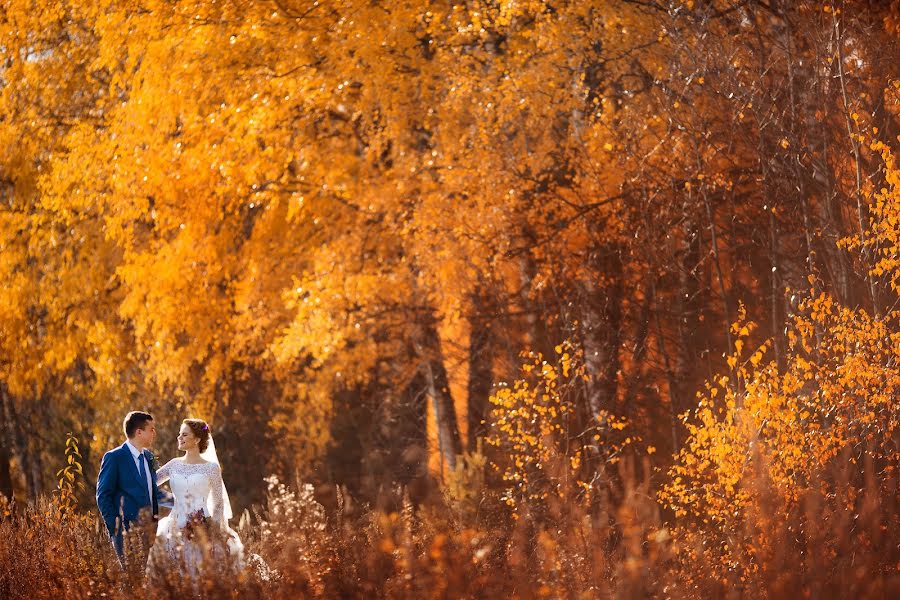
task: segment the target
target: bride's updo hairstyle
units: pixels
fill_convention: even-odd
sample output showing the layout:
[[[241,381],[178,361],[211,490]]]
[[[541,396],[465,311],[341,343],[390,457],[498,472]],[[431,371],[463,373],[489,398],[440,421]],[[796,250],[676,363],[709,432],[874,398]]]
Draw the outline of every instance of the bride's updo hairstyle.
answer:
[[[209,444],[210,434],[210,430],[208,424],[204,421],[200,419],[189,418],[182,420],[184,424],[188,425],[194,435],[199,439],[198,448],[201,453],[206,451]]]

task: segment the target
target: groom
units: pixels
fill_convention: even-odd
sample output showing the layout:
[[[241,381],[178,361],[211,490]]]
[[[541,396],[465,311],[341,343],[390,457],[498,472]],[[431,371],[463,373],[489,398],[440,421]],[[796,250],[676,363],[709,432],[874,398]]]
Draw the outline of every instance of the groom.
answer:
[[[132,524],[147,528],[146,539],[142,540],[144,546],[150,547],[150,530],[159,512],[158,491],[155,472],[150,463],[151,455],[147,450],[154,442],[156,433],[153,417],[147,412],[133,411],[126,415],[123,425],[127,440],[123,445],[108,452],[103,456],[98,481],[96,498],[98,507],[120,559],[124,559],[123,532],[129,530]]]

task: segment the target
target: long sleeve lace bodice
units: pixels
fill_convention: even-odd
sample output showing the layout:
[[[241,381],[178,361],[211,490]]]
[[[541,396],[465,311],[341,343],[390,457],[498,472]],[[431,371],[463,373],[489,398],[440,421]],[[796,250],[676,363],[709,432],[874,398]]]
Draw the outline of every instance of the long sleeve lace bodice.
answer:
[[[157,482],[160,484],[168,480],[175,498],[172,515],[175,519],[178,527],[183,527],[190,515],[201,510],[221,526],[225,527],[223,492],[223,482],[219,465],[215,463],[190,464],[178,459],[173,459],[157,471]]]
[[[221,474],[221,469],[219,465],[214,465],[215,467],[210,474],[210,494],[212,502],[212,516],[215,522],[223,526],[225,525],[224,516],[223,487],[223,480]]]
[[[168,482],[174,496],[173,508],[170,514],[159,520],[156,541],[151,552],[151,563],[155,569],[167,570],[173,561],[191,575],[196,575],[208,552],[215,557],[218,540],[223,539],[215,535],[206,541],[212,544],[207,548],[202,547],[185,527],[189,518],[198,511],[211,518],[222,530],[227,551],[238,566],[243,564],[243,545],[237,533],[228,526],[227,495],[223,482],[220,466],[214,462],[191,464],[175,458],[157,471],[157,482]]]

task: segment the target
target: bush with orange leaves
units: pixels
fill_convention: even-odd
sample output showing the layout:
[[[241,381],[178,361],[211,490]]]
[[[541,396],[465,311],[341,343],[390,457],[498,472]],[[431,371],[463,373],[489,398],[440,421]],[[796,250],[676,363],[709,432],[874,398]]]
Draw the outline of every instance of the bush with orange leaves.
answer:
[[[498,450],[491,466],[500,473],[505,485],[500,499],[512,509],[514,518],[523,504],[531,504],[535,509],[551,497],[562,497],[564,490],[579,489],[590,492],[600,485],[603,467],[617,463],[623,450],[638,438],[624,434],[628,422],[604,410],[586,423],[579,420],[576,408],[588,377],[581,354],[569,341],[555,347],[555,359],[547,360],[539,353],[527,352],[522,355],[529,360],[522,365],[519,378],[510,386],[504,384],[489,398],[492,405],[487,442]]]
[[[746,528],[747,519],[788,528],[790,536],[773,536],[798,551],[819,552],[839,563],[848,550],[835,547],[842,540],[815,535],[809,527],[822,525],[801,517],[811,496],[839,515],[849,510],[857,519],[866,509],[862,502],[888,504],[876,518],[880,531],[897,530],[897,516],[888,503],[895,497],[899,454],[897,445],[900,387],[900,312],[874,313],[840,306],[830,295],[817,291],[816,279],[809,277],[814,289],[800,302],[787,327],[788,346],[783,370],[774,360],[765,360],[771,342],[766,341],[747,357],[742,350],[755,325],[747,321],[743,308],[733,331],[737,337],[727,373],[708,382],[693,413],[683,415],[689,435],[658,498],[676,513],[676,537],[686,543],[687,557],[695,561],[698,546],[722,578],[737,577],[741,582],[759,576],[768,555],[779,551],[768,538]],[[880,145],[886,161],[886,188],[873,195],[872,218],[869,230],[841,245],[861,249],[871,277],[885,276],[893,289],[900,292],[900,194],[900,176],[889,150]],[[870,576],[897,572],[897,546],[871,567]],[[861,476],[861,463],[869,462],[869,480]]]
[[[851,249],[860,249],[864,258],[870,258],[869,276],[885,277],[894,291],[900,293],[900,172],[891,149],[882,142],[875,141],[870,144],[871,150],[880,151],[885,164],[885,185],[878,191],[868,190],[864,192],[869,202],[870,222],[868,231],[840,241],[838,245]],[[895,80],[891,89],[900,97],[900,80]]]

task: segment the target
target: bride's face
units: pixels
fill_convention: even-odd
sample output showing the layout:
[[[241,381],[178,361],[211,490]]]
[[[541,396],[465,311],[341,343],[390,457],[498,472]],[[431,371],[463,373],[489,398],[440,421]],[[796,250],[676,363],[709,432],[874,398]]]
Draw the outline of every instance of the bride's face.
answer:
[[[199,443],[199,438],[195,436],[187,424],[182,424],[177,437],[178,449],[181,450],[186,450],[197,447]]]

